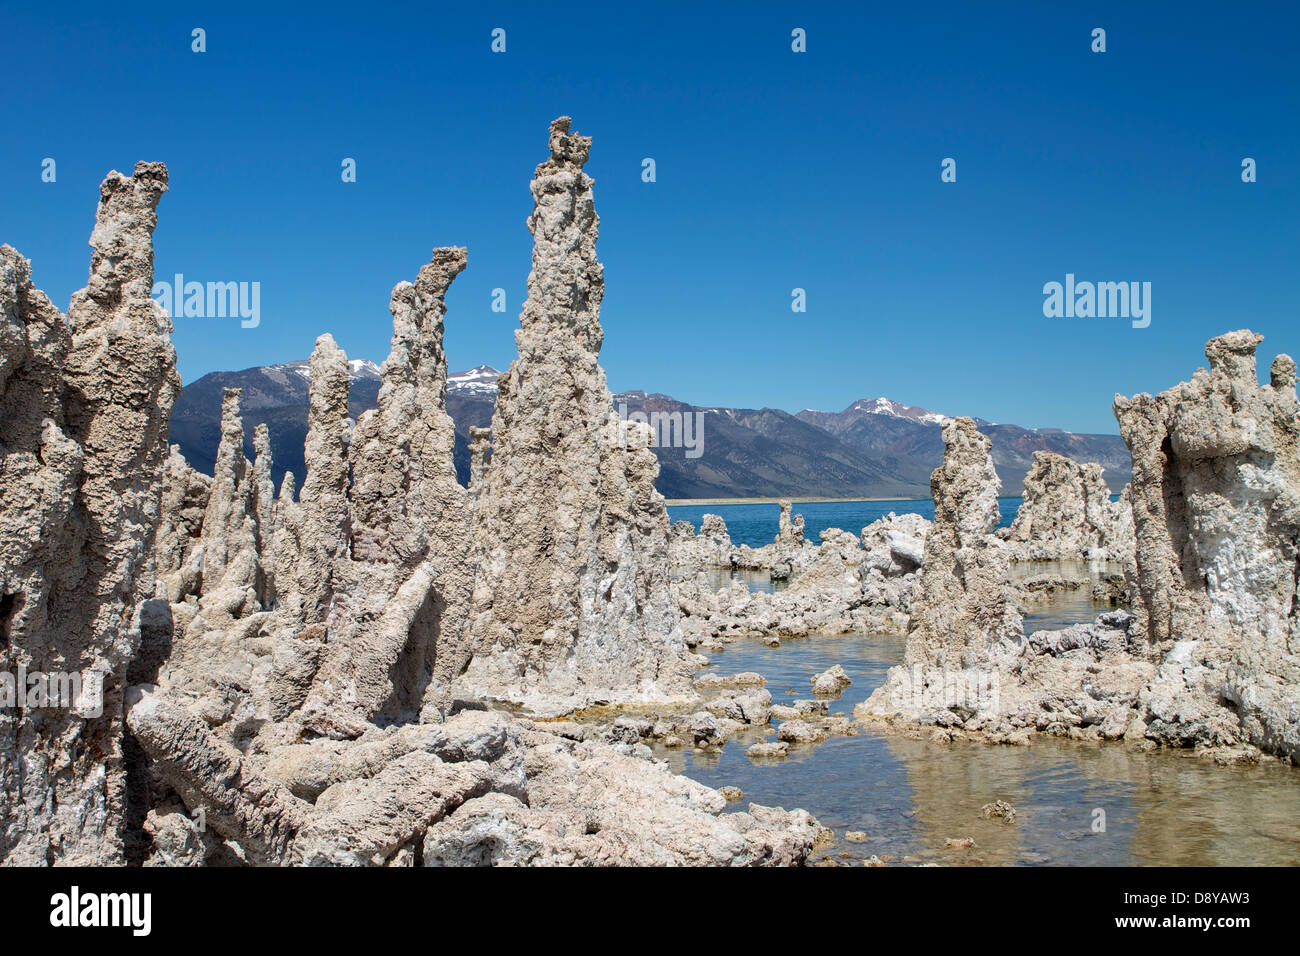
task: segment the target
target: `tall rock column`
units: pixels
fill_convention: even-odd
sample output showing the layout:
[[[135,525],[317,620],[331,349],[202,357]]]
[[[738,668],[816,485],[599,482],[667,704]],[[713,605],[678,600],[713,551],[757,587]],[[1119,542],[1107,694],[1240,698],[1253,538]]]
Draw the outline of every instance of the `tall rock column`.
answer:
[[[1002,644],[1016,645],[1023,637],[1022,622],[1009,587],[1009,557],[1006,546],[992,534],[999,520],[998,499],[1000,484],[990,452],[991,443],[970,418],[962,417],[944,423],[945,457],[930,477],[935,509],[934,522],[926,538],[920,578],[912,604],[903,666],[891,668],[884,684],[858,710],[866,716],[902,715],[913,719],[957,706],[964,712],[997,711],[991,652]]]
[[[226,389],[223,399],[221,437],[203,520],[200,544],[202,553],[201,606],[208,626],[217,627],[226,621],[261,609],[259,598],[264,582],[258,548],[258,520],[252,467],[243,454],[244,436],[241,408],[242,389]]]
[[[435,248],[431,262],[421,268],[415,283],[401,282],[393,291],[390,304],[394,328],[390,353],[381,370],[382,380],[376,409],[360,416],[351,453],[354,476],[352,495],[353,554],[358,560],[395,561],[410,568],[426,558],[430,544],[454,535],[444,521],[468,523],[468,495],[456,480],[453,461],[455,426],[446,409],[447,367],[443,343],[446,292],[468,262],[464,247]]]
[[[487,456],[491,446],[490,436],[492,431],[488,427],[471,426],[469,430],[470,436],[468,448],[471,458],[469,474],[469,490],[472,497],[477,497],[482,488],[487,466]]]
[[[133,177],[111,172],[101,185],[88,285],[73,296],[69,323],[30,282],[30,266],[7,246],[0,250],[0,408],[0,626],[4,639],[0,669],[79,676],[83,693],[72,705],[0,710],[0,858],[11,863],[122,863],[126,785],[122,754],[124,685],[127,667],[139,643],[138,605],[154,594],[154,556],[170,412],[180,388],[168,316],[151,298],[156,207],[168,184],[162,163],[138,163]]]
[[[1300,606],[1300,434],[1294,361],[1287,355],[1276,356],[1268,385],[1258,384],[1254,352],[1263,337],[1245,329],[1212,338],[1205,348],[1210,368],[1158,395],[1116,396],[1114,410],[1135,465],[1131,489],[1136,538],[1137,617],[1149,653],[1163,664],[1146,695],[1148,737],[1172,744],[1232,744],[1241,740],[1300,761],[1300,631],[1295,610]]]
[[[436,248],[413,282],[400,282],[392,292],[393,335],[390,354],[383,366],[377,408],[360,416],[348,452],[352,478],[349,527],[350,559],[340,565],[348,582],[330,619],[329,645],[303,707],[308,724],[333,734],[362,731],[368,721],[415,720],[427,706],[429,719],[440,719],[450,703],[450,684],[468,657],[461,649],[472,581],[469,492],[456,481],[454,462],[455,425],[446,410],[447,365],[443,345],[446,292],[468,262],[463,247]]]
[[[305,448],[306,474],[299,498],[296,538],[297,553],[295,590],[305,623],[324,621],[340,577],[340,566],[348,558],[350,533],[348,447],[351,431],[349,415],[349,367],[347,357],[327,332],[319,337],[310,358],[309,425]]]
[[[656,468],[639,449],[627,449],[598,357],[603,333],[598,317],[605,284],[595,248],[598,228],[590,177],[583,172],[592,139],[571,132],[569,117],[560,117],[550,126],[550,158],[537,167],[530,189],[536,203],[527,223],[535,241],[527,297],[516,338],[519,356],[502,380],[492,424],[493,454],[476,506],[475,537],[481,550],[470,626],[475,655],[461,684],[465,691],[517,702],[538,711],[563,711],[598,701],[617,702],[690,695],[690,665],[668,588],[666,507],[652,485]]]
[[[805,518],[802,514],[794,515],[792,511],[793,503],[790,499],[783,499],[779,501],[780,512],[778,533],[776,539],[777,551],[782,554],[792,551],[796,551],[803,547],[804,539]]]
[[[905,663],[926,667],[956,669],[987,664],[991,647],[1000,639],[1017,636],[1021,620],[1008,591],[1009,559],[1005,548],[991,535],[999,522],[998,495],[1000,484],[990,452],[991,440],[979,431],[971,418],[956,418],[942,426],[946,457],[930,479],[935,508],[934,522],[926,541],[920,581],[909,626]]]

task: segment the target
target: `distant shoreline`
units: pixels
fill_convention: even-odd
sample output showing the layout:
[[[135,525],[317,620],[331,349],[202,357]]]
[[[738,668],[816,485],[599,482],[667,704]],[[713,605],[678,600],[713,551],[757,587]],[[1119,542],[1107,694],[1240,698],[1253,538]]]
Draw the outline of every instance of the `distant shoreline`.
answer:
[[[931,500],[930,496],[920,497],[810,497],[787,496],[783,497],[698,498],[684,499],[666,499],[666,506],[755,504],[778,503],[784,500],[790,500],[795,503],[848,502],[912,501]]]
[[[794,504],[809,503],[872,502],[905,501],[931,501],[931,496],[919,497],[813,497],[787,496],[786,497],[710,498],[666,499],[666,507],[756,504],[778,504],[783,500],[791,500]],[[1020,494],[1001,494],[998,498],[1013,498],[1024,497]]]

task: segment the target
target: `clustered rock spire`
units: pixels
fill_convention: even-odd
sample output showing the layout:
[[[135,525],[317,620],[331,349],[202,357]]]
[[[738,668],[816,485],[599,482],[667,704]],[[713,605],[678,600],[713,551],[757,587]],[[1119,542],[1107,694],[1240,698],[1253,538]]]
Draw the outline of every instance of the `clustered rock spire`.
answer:
[[[1102,466],[1096,463],[1079,463],[1055,452],[1035,451],[1030,469],[1024,479],[1023,500],[1010,527],[998,535],[1010,544],[1014,558],[1022,561],[1065,560],[1113,561],[1122,563],[1132,560],[1133,544],[1132,512],[1127,486],[1117,502],[1111,500],[1110,491],[1104,480]]]
[[[997,538],[988,535],[996,518],[996,476],[978,463],[973,424],[945,427],[946,461],[931,481],[937,506],[913,611],[905,667],[891,669],[884,685],[856,711],[864,718],[896,719],[973,730],[1004,742],[1033,729],[1064,735],[1152,741],[1169,746],[1196,746],[1224,763],[1251,762],[1265,752],[1300,761],[1300,641],[1295,609],[1300,603],[1300,416],[1293,359],[1279,354],[1264,387],[1256,380],[1255,351],[1263,337],[1243,329],[1214,338],[1205,347],[1210,368],[1158,395],[1115,396],[1114,411],[1133,458],[1133,478],[1117,509],[1100,492],[1100,475],[1048,456],[1038,457],[1026,483],[1026,514],[1004,537],[1023,554],[1052,558],[1104,550],[1125,567],[1132,612],[1117,609],[1088,624],[1022,635],[1008,604],[1000,603],[997,584],[1006,580]],[[942,699],[927,692],[972,665],[985,668],[991,678],[981,695]],[[1067,513],[1052,515],[1053,500]]]
[[[970,418],[955,418],[944,424],[945,457],[930,478],[935,508],[934,523],[926,538],[920,586],[913,603],[904,665],[957,670],[986,665],[992,645],[1019,632],[1020,618],[1008,586],[1009,554],[992,535],[1000,518],[998,499],[1000,484],[990,452],[991,442]]]
[[[666,516],[647,428],[622,435],[598,364],[601,279],[589,178],[580,171],[591,141],[552,125],[551,153],[534,184],[537,248],[509,400],[497,417],[502,446],[486,465],[487,434],[474,436],[483,548],[471,550],[475,498],[455,480],[443,334],[447,290],[468,262],[464,248],[446,247],[392,293],[393,337],[376,409],[350,421],[348,358],[328,334],[319,338],[310,360],[310,408],[301,491],[290,473],[274,494],[269,432],[259,425],[246,460],[240,389],[226,391],[214,475],[199,475],[167,444],[168,418],[179,387],[168,317],[150,297],[154,208],[168,181],[161,164],[139,164],[134,178],[112,173],[102,187],[89,286],[73,298],[70,323],[32,284],[27,260],[0,246],[0,657],[3,667],[104,673],[103,714],[87,696],[60,710],[0,709],[0,859],[24,863],[413,865],[487,861],[608,862],[624,854],[646,862],[785,863],[802,861],[824,832],[804,813],[761,809],[722,816],[723,797],[601,742],[561,738],[451,694],[475,649],[466,632],[474,592],[506,582],[500,606],[476,597],[481,613],[530,624],[509,638],[523,699],[535,688],[577,699],[690,692],[689,670],[668,588]],[[520,528],[536,519],[550,539],[541,552],[521,548]],[[525,604],[557,611],[558,629],[543,634]],[[606,775],[600,793],[583,788],[592,772]],[[524,572],[506,572],[501,563],[533,561]]]
[[[443,247],[390,297],[394,331],[376,408],[350,420],[348,358],[327,333],[311,353],[309,426],[301,491],[290,473],[275,494],[268,428],[259,426],[247,461],[240,389],[226,390],[214,475],[198,475],[168,443],[169,416],[180,387],[167,314],[151,299],[155,210],[168,181],[164,165],[141,162],[130,177],[111,172],[101,187],[89,281],[64,315],[32,284],[30,264],[6,245],[0,255],[0,670],[103,676],[65,707],[0,707],[0,859],[10,863],[440,865],[459,863],[801,863],[825,833],[806,813],[759,808],[723,815],[724,797],[639,757],[617,734],[643,735],[633,720],[602,741],[582,729],[482,710],[485,699],[549,716],[596,704],[695,703],[680,604],[697,647],[727,632],[799,634],[864,626],[881,607],[909,614],[906,657],[857,714],[980,732],[1008,742],[1029,730],[1264,750],[1299,760],[1300,424],[1294,360],[1279,355],[1264,387],[1255,380],[1255,333],[1235,331],[1208,343],[1210,369],[1164,393],[1114,401],[1135,468],[1127,497],[1112,505],[1097,468],[1036,456],[1020,519],[1001,535],[991,444],[969,418],[944,424],[945,459],[931,479],[936,519],[888,515],[854,535],[828,528],[815,547],[785,501],[776,542],[764,549],[733,548],[721,518],[672,531],[677,561],[763,568],[795,580],[778,595],[708,591],[697,578],[670,586],[670,533],[649,426],[619,421],[599,361],[603,283],[591,178],[583,171],[592,143],[559,117],[532,182],[534,251],[514,363],[501,380],[491,429],[472,429],[470,488],[456,483],[443,334],[448,289],[468,263],[465,248]],[[1009,560],[1077,555],[1122,560],[1135,606],[1062,631],[1023,634]],[[992,675],[991,695],[954,703],[943,681],[953,674]],[[729,697],[723,710],[752,724],[775,711],[768,693]],[[720,725],[703,711],[665,723],[707,742]]]

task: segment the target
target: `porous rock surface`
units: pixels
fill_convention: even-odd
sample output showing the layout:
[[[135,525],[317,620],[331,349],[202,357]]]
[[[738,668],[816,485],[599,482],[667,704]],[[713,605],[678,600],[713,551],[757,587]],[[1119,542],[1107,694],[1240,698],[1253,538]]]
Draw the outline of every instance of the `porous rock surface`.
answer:
[[[500,792],[466,802],[450,816],[429,829],[422,844],[426,865],[508,864],[517,865],[790,865],[804,862],[812,845],[825,841],[829,833],[805,812],[750,805],[747,812],[722,814],[728,802],[723,794],[643,760],[610,752],[605,745],[536,733],[527,736],[525,767],[528,792],[527,801]]]
[[[956,538],[963,546],[931,551],[931,543],[954,540],[942,501],[953,498],[948,485],[994,484],[975,456],[958,456],[959,443],[949,442],[944,468],[935,473],[936,525],[930,536],[904,667],[891,669],[885,684],[854,712],[863,720],[883,718],[983,735],[987,739],[1013,742],[1028,729],[1083,738],[1127,739],[1160,745],[1202,748],[1206,753],[1266,752],[1294,762],[1300,757],[1300,661],[1296,654],[1297,563],[1300,559],[1300,419],[1295,391],[1295,364],[1286,354],[1276,357],[1267,386],[1256,378],[1255,351],[1261,337],[1244,329],[1217,337],[1205,347],[1210,367],[1158,396],[1115,397],[1115,412],[1135,465],[1130,490],[1135,546],[1125,562],[1133,608],[1103,614],[1094,622],[1023,636],[1007,614],[995,615],[997,575],[971,574],[970,556],[981,548],[978,537]],[[962,610],[961,593],[973,586],[992,598],[980,601],[986,628]],[[933,597],[953,599],[940,614],[933,613]]]
[[[133,178],[112,173],[103,186],[89,288],[74,297],[70,324],[31,283],[29,264],[7,247],[0,248],[0,504],[0,612],[6,666],[99,669],[105,676],[102,716],[85,699],[69,710],[1,712],[0,857],[7,863],[140,863],[146,865],[416,865],[424,862],[801,864],[825,833],[805,812],[756,807],[724,815],[725,798],[648,760],[641,721],[622,720],[602,738],[577,741],[451,694],[477,648],[467,631],[479,558],[510,554],[501,495],[537,522],[563,554],[536,583],[541,607],[569,607],[567,649],[558,656],[546,631],[515,634],[521,684],[576,701],[621,695],[696,700],[667,578],[667,521],[646,428],[619,429],[598,365],[600,269],[594,258],[595,219],[581,162],[590,143],[552,124],[552,155],[535,182],[538,249],[520,350],[542,373],[515,374],[490,469],[485,467],[486,435],[476,435],[486,534],[503,549],[473,551],[474,496],[456,483],[442,341],[446,289],[467,263],[465,249],[440,247],[415,279],[393,289],[393,344],[375,410],[349,420],[347,356],[324,334],[311,355],[307,468],[300,495],[290,474],[275,495],[266,428],[254,434],[255,461],[245,460],[240,391],[226,392],[214,476],[199,475],[167,443],[167,420],[178,386],[168,316],[150,299],[154,208],[168,180],[161,164],[140,164]],[[561,408],[546,382],[553,362],[576,368],[571,383],[595,390],[568,439],[539,444],[511,422]],[[510,808],[495,815],[528,852],[485,853],[473,837],[485,807]],[[766,719],[760,688],[723,705],[749,720]],[[512,454],[559,483],[522,487]],[[679,723],[714,733],[727,719],[702,712]],[[530,596],[505,590],[503,607],[517,611]]]
[[[1127,489],[1113,503],[1100,465],[1092,463],[1081,464],[1055,452],[1037,451],[1024,481],[1023,500],[1011,525],[997,534],[1010,545],[1012,559],[1023,561],[1106,561],[1123,562],[1131,559],[1133,544],[1132,513]]]
[[[936,520],[927,540],[920,585],[914,599],[903,665],[891,668],[883,685],[854,710],[863,722],[900,721],[905,725],[936,726],[942,735],[967,731],[996,742],[1024,742],[1030,732],[1115,739],[1130,733],[1139,691],[1155,667],[1133,654],[1132,616],[1121,610],[1061,631],[1042,631],[1026,636],[1011,584],[1009,546],[993,533],[998,521],[998,480],[989,451],[990,443],[970,419],[955,419],[944,425],[945,459],[931,478]]]
[[[688,654],[669,587],[668,520],[663,497],[653,488],[658,469],[647,426],[619,421],[598,357],[603,335],[598,315],[605,286],[595,247],[599,222],[593,202],[592,180],[583,170],[592,141],[571,131],[568,117],[550,124],[550,158],[538,166],[531,186],[535,206],[527,222],[534,239],[532,268],[516,341],[519,355],[501,379],[492,424],[492,454],[476,500],[473,531],[479,567],[471,604],[469,638],[473,657],[456,693],[510,701],[537,713],[563,713],[588,704],[690,699],[694,662]]]
[[[153,594],[155,549],[170,412],[180,388],[168,316],[151,298],[156,205],[168,187],[167,169],[160,163],[139,163],[131,177],[112,171],[100,186],[88,285],[74,295],[66,317],[32,283],[30,263],[9,246],[0,247],[0,633],[0,670],[78,674],[84,692],[72,707],[0,710],[0,859],[17,864],[112,864],[124,862],[130,785],[122,741],[123,687],[142,638],[135,596]],[[102,701],[93,699],[102,681]]]
[[[742,549],[752,560],[748,567],[763,566],[763,559],[752,559],[767,549],[783,547],[785,567],[791,569],[788,584],[776,591],[752,591],[739,579],[720,589],[712,584],[708,570],[697,570],[673,583],[688,644],[707,648],[720,638],[755,637],[804,637],[814,634],[839,634],[862,630],[900,633],[905,630],[931,523],[917,514],[890,514],[863,528],[861,537],[833,528],[822,531],[820,546],[801,540],[784,546],[780,539],[761,549]],[[765,567],[770,571],[774,563],[768,560]]]
[[[1210,367],[1161,394],[1115,398],[1115,413],[1134,462],[1132,493],[1137,548],[1132,573],[1136,594],[1134,610],[1147,653],[1160,661],[1160,672],[1143,694],[1147,736],[1163,743],[1230,745],[1241,741],[1295,761],[1300,758],[1300,627],[1297,619],[1300,547],[1300,420],[1297,407],[1295,362],[1283,353],[1273,361],[1268,385],[1258,383],[1255,352],[1262,337],[1246,329],[1212,338],[1205,348]]]

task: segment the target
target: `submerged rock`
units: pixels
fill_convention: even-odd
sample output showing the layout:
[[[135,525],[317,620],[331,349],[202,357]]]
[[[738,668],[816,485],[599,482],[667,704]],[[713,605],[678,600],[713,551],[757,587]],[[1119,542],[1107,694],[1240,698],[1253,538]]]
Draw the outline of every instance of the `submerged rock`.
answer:
[[[981,807],[981,814],[987,819],[998,819],[1011,824],[1016,820],[1017,811],[1012,805],[1001,799],[993,802],[985,804]]]

